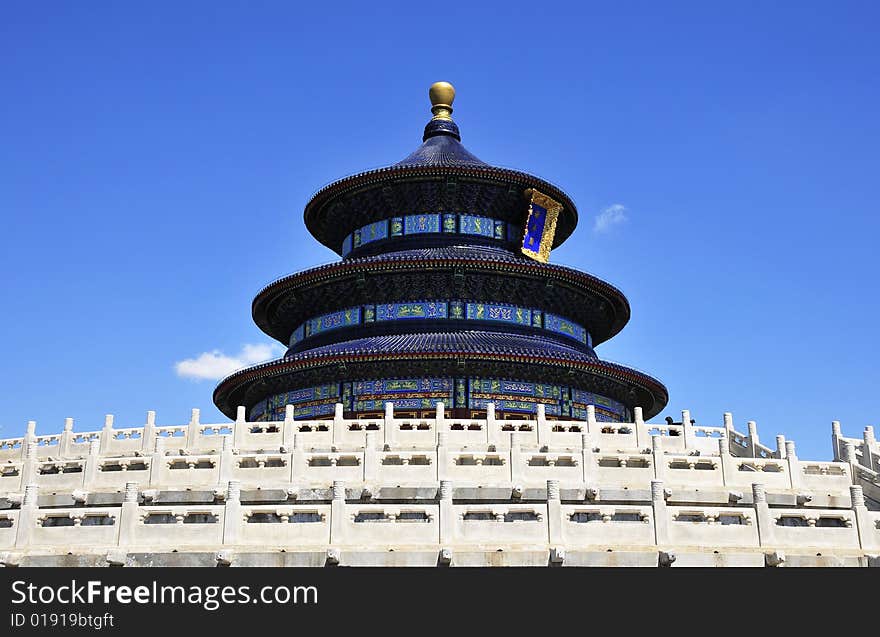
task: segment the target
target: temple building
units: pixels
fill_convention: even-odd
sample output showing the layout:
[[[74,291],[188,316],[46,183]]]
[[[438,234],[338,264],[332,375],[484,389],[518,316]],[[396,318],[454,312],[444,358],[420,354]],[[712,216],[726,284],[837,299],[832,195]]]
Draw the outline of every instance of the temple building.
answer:
[[[572,199],[555,185],[533,175],[487,164],[466,150],[451,112],[455,91],[449,83],[438,82],[429,89],[433,116],[424,129],[422,146],[396,164],[337,180],[321,190],[305,205],[305,226],[317,240],[341,256],[341,261],[283,277],[258,292],[251,309],[256,326],[288,348],[283,358],[236,372],[220,382],[213,399],[220,411],[233,418],[237,406],[245,405],[252,422],[282,419],[287,405],[294,405],[294,419],[332,418],[336,403],[342,403],[345,417],[372,418],[382,413],[388,401],[404,416],[420,417],[432,414],[440,402],[453,417],[485,417],[487,403],[493,403],[500,417],[532,418],[542,404],[549,419],[587,420],[587,405],[594,405],[597,421],[631,422],[635,406],[650,418],[665,408],[668,398],[664,384],[642,372],[600,359],[593,349],[617,334],[630,319],[630,306],[622,291],[587,273],[551,263],[552,250],[571,237],[579,218]]]
[[[194,408],[188,422],[159,423],[151,410],[142,425],[119,427],[108,414],[103,424],[75,432],[71,417],[60,431],[38,434],[33,420],[22,437],[0,439],[0,566],[774,566],[880,566],[880,447],[871,426],[858,437],[845,436],[839,422],[831,423],[832,461],[801,459],[791,439],[762,440],[754,420],[738,429],[730,412],[718,424],[699,422],[683,409],[680,420],[650,423],[668,402],[663,384],[639,371],[601,360],[593,349],[619,332],[629,320],[629,303],[620,291],[593,276],[551,263],[552,250],[570,237],[578,221],[575,205],[562,190],[532,175],[485,164],[465,149],[451,115],[454,92],[448,83],[436,83],[430,90],[433,114],[418,150],[397,164],[338,180],[317,193],[305,208],[305,223],[315,238],[339,254],[341,261],[284,277],[257,293],[251,312],[259,328],[288,347],[284,357],[231,374],[216,386],[213,402],[231,420],[206,424]]]

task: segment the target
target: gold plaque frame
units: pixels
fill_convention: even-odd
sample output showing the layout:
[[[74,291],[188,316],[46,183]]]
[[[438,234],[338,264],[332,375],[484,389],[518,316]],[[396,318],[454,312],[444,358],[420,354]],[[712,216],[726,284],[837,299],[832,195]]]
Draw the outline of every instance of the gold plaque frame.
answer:
[[[523,192],[529,201],[529,208],[523,231],[521,250],[523,254],[537,261],[544,263],[548,262],[555,234],[558,217],[563,207],[560,203],[533,188],[529,188]],[[534,250],[526,247],[525,243],[533,213],[533,204],[537,204],[546,210],[546,216],[538,250]]]

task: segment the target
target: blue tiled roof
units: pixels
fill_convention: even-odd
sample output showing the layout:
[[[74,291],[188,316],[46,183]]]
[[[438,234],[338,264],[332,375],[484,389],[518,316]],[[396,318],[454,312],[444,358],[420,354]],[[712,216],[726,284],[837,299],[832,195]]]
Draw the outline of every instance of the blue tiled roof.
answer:
[[[563,358],[578,361],[597,360],[595,354],[586,352],[545,337],[482,331],[469,331],[417,333],[374,336],[330,344],[307,350],[285,357],[289,360],[312,359],[318,357],[344,355],[364,355],[390,353],[456,352],[467,353],[504,354],[514,356],[525,356]]]
[[[454,137],[447,135],[436,135],[425,140],[423,144],[407,157],[394,165],[398,167],[431,166],[460,167],[488,167],[488,165],[473,155]]]

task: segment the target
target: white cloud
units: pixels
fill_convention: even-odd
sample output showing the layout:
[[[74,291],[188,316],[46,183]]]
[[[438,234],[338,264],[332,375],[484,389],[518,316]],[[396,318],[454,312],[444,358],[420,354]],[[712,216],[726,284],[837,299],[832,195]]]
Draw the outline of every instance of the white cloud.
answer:
[[[224,354],[219,350],[204,352],[194,358],[189,358],[175,363],[175,370],[178,376],[196,380],[218,380],[241,368],[275,358],[281,355],[284,350],[278,343],[264,343],[262,344],[245,344],[237,356],[229,356]]]
[[[621,204],[612,204],[604,209],[595,219],[593,230],[596,233],[603,233],[608,231],[613,227],[628,220],[627,212],[627,208]]]

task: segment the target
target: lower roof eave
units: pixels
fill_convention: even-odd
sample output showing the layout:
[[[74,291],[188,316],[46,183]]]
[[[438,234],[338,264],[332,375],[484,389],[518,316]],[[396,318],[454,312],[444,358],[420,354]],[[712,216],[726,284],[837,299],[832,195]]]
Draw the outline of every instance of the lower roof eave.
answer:
[[[360,354],[343,354],[310,358],[304,357],[294,360],[282,358],[241,370],[223,379],[217,386],[213,395],[214,402],[218,409],[230,418],[235,417],[238,400],[252,384],[265,380],[321,368],[338,370],[341,365],[355,365],[394,361],[444,361],[459,364],[490,362],[546,366],[564,369],[570,374],[584,373],[615,383],[627,388],[637,388],[641,399],[633,401],[622,401],[631,407],[642,406],[644,419],[652,418],[661,412],[668,402],[668,391],[660,381],[640,371],[615,363],[599,360],[575,361],[550,357],[522,356],[514,355],[447,351],[443,352]],[[585,383],[570,382],[574,387]]]

